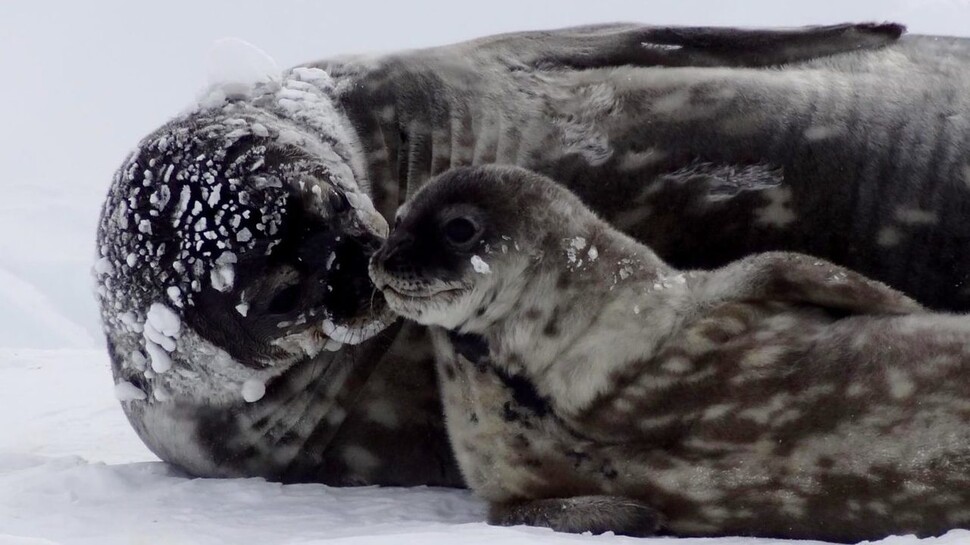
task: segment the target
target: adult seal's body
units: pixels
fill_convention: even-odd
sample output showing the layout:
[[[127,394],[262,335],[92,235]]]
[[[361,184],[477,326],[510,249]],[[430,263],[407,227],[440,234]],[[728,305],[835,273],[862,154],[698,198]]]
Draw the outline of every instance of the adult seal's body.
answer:
[[[432,174],[466,164],[510,163],[545,173],[569,187],[614,225],[644,241],[676,266],[713,267],[754,251],[783,248],[811,252],[864,271],[935,307],[970,307],[961,286],[970,267],[965,241],[967,100],[967,41],[946,38],[902,37],[896,25],[849,25],[777,31],[649,28],[633,24],[496,36],[448,47],[300,66],[252,88],[225,86],[214,89],[199,106],[149,135],[118,172],[105,204],[98,236],[99,297],[119,396],[137,432],[160,457],[201,476],[259,475],[272,479],[353,483],[461,485],[443,428],[426,333],[410,323],[381,328],[384,312],[363,269],[384,229],[374,211],[386,218]]]
[[[655,253],[600,220],[564,188],[529,171],[495,166],[457,169],[428,184],[402,209],[397,225],[371,263],[371,275],[392,309],[435,330],[445,413],[453,446],[468,485],[491,503],[491,521],[505,524],[530,523],[571,531],[613,531],[642,535],[660,531],[682,536],[748,535],[855,542],[900,533],[934,535],[970,524],[970,434],[966,393],[970,383],[970,325],[965,316],[927,313],[918,304],[887,286],[813,257],[789,253],[759,253],[711,272],[683,272],[666,265]]]

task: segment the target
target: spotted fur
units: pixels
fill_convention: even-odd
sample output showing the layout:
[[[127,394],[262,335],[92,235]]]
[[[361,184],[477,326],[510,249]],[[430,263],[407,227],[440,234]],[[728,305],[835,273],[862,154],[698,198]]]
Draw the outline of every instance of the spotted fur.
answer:
[[[653,251],[610,227],[559,184],[524,169],[479,167],[451,170],[420,190],[371,264],[371,275],[396,313],[434,327],[448,428],[461,470],[474,492],[490,502],[493,523],[532,523],[567,531],[612,531],[640,535],[657,531],[682,536],[744,535],[853,542],[903,533],[934,536],[954,527],[970,527],[970,401],[970,323],[965,316],[932,313],[890,287],[820,259],[793,253],[759,253],[712,271],[681,271],[666,264]],[[447,226],[457,214],[481,226],[470,243],[455,244]],[[473,255],[490,266],[486,275],[468,262]],[[457,293],[437,291],[442,280],[461,289]]]

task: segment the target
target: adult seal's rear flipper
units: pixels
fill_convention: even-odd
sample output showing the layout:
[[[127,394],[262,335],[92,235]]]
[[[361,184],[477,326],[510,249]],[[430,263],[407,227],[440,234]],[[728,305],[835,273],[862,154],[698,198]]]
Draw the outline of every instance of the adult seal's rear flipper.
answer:
[[[798,27],[786,29],[748,29],[725,27],[657,27],[632,24],[613,24],[568,28],[559,30],[508,34],[470,42],[479,51],[491,49],[507,52],[508,58],[526,65],[540,67],[599,68],[625,65],[650,66],[748,67],[753,68],[801,62],[846,52],[877,49],[893,43],[905,32],[905,26],[894,23],[847,23],[835,25]]]
[[[732,300],[759,301],[773,301],[818,307],[845,314],[900,315],[926,312],[924,307],[902,293],[882,283],[840,266],[808,255],[780,252],[769,252],[752,256],[715,271],[705,280],[707,286],[704,298],[713,302]]]

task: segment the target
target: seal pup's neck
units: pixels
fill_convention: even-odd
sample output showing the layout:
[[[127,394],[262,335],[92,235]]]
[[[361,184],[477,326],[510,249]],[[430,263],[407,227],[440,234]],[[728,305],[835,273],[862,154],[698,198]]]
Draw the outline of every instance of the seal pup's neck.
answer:
[[[521,271],[504,271],[497,291],[484,311],[462,323],[457,332],[481,335],[487,342],[492,363],[509,373],[522,375],[534,383],[542,394],[556,400],[557,410],[562,414],[575,414],[587,408],[600,394],[609,389],[614,376],[629,366],[647,359],[679,325],[688,296],[687,275],[667,265],[653,251],[612,228],[585,210],[581,218],[564,218],[563,228],[547,234],[541,254],[531,255]]]

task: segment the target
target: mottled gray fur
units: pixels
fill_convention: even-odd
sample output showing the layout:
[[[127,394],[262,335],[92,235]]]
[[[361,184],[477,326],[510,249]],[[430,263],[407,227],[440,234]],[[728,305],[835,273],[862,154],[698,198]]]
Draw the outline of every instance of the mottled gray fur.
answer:
[[[116,383],[127,382],[147,396],[122,402],[136,430],[160,457],[202,476],[256,475],[285,480],[354,483],[461,485],[444,433],[425,332],[409,324],[357,345],[333,345],[307,314],[342,314],[346,323],[371,317],[365,275],[351,273],[368,253],[366,239],[356,252],[336,238],[366,233],[344,213],[346,194],[368,196],[386,218],[432,175],[455,166],[491,163],[517,164],[551,176],[580,195],[587,205],[679,267],[713,267],[758,250],[785,249],[815,253],[887,282],[934,307],[968,308],[970,297],[961,288],[970,268],[966,246],[968,61],[970,49],[964,39],[899,36],[900,26],[846,25],[785,31],[654,27],[620,24],[505,35],[425,50],[324,61],[293,69],[253,92],[212,98],[147,136],[113,181],[99,230],[99,294]],[[176,342],[171,371],[148,378],[140,326],[152,303],[165,303],[182,319],[182,346]],[[172,243],[195,242],[196,231],[168,229],[186,185],[210,223],[188,278],[173,273]],[[220,183],[223,200],[254,202],[277,220],[277,235],[239,224],[207,205]],[[228,291],[211,290],[211,271],[221,270],[219,245],[233,248],[235,279]],[[240,381],[258,372],[266,393],[254,402],[243,401]],[[180,308],[168,296],[175,277],[189,287]],[[327,286],[343,297],[339,304],[320,303]],[[343,273],[327,269],[335,247],[344,248],[331,264]],[[271,206],[276,198],[294,205]]]
[[[371,275],[393,310],[434,329],[448,431],[466,482],[491,505],[490,521],[501,524],[536,524],[568,531],[613,531],[641,536],[658,531],[681,536],[745,535],[852,542],[898,534],[934,535],[970,524],[970,321],[966,316],[930,313],[899,292],[827,261],[791,252],[756,254],[712,271],[681,271],[667,265],[654,252],[601,221],[564,187],[526,170],[503,167],[475,167],[448,172],[416,193],[371,265]]]

